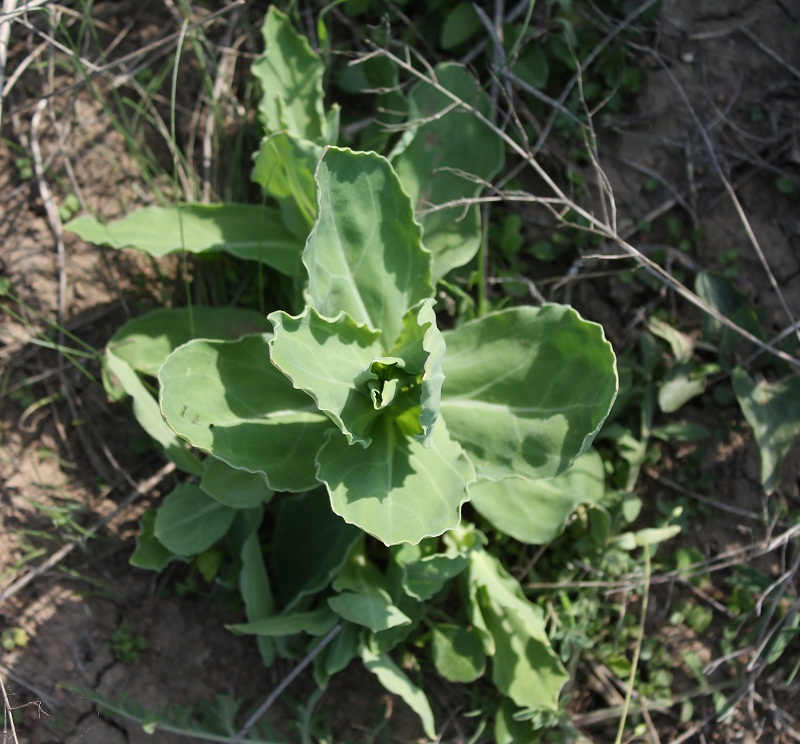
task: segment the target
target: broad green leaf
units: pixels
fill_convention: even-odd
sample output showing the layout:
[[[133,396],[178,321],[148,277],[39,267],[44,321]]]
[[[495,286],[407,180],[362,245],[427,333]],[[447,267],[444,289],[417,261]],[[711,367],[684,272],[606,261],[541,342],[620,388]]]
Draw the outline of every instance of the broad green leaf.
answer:
[[[364,535],[358,529],[345,523],[331,511],[328,496],[322,488],[281,498],[277,513],[273,539],[272,556],[276,586],[284,611],[293,608],[304,597],[316,594],[329,585],[332,579],[340,574],[355,544]]]
[[[246,509],[253,508],[270,500],[273,494],[262,473],[253,473],[233,468],[217,458],[209,457],[204,464],[205,468],[200,484],[201,489],[221,504],[237,509]]]
[[[658,386],[658,404],[663,413],[672,413],[678,410],[687,402],[705,391],[707,380],[705,375],[697,374],[696,366],[688,364],[679,364],[669,370],[664,379]]]
[[[542,609],[528,601],[517,582],[505,571],[497,560],[482,550],[471,553],[468,581],[472,598],[477,601],[486,628],[492,637],[494,648],[492,667],[492,678],[495,685],[519,706],[557,709],[559,692],[569,677],[549,643]]]
[[[239,575],[239,590],[242,595],[248,622],[255,622],[275,615],[275,600],[272,594],[272,588],[264,561],[264,555],[258,533],[254,533],[243,542],[241,550],[242,569]],[[267,637],[259,638],[259,648],[264,662],[268,667],[275,659],[275,646]]]
[[[648,328],[650,332],[666,341],[669,345],[673,356],[678,363],[688,363],[693,356],[695,344],[693,339],[689,336],[678,331],[667,323],[656,318],[652,318],[648,323]]]
[[[177,251],[186,251],[197,254],[214,251],[226,252],[239,258],[261,262],[286,275],[295,276],[301,273],[302,267],[300,259],[303,243],[285,227],[281,213],[275,208],[258,205],[229,203],[212,205],[190,203],[166,207],[147,207],[104,225],[91,216],[81,216],[68,223],[65,228],[87,241],[98,245],[107,245],[117,249],[133,247],[157,258]]]
[[[262,547],[257,533],[252,533],[241,546],[242,568],[240,574],[239,585],[242,598],[245,604],[246,615],[249,622],[253,622],[268,618],[275,614],[275,604],[270,583],[264,562]],[[265,665],[269,666],[275,661],[276,651],[273,641],[267,637],[262,636],[258,640],[259,649]]]
[[[155,536],[154,529],[157,509],[149,509],[142,513],[139,526],[139,532],[136,538],[136,548],[129,561],[135,567],[149,570],[162,571],[172,560],[183,560],[180,556],[174,554],[158,541]]]
[[[154,525],[154,536],[169,550],[178,555],[187,556],[199,554],[209,548],[225,534],[233,521],[236,511],[220,504],[212,499],[196,486],[187,483],[179,486],[168,495],[158,510]]]
[[[692,442],[701,441],[709,438],[711,433],[705,426],[696,423],[681,421],[670,421],[660,426],[651,428],[650,435],[663,441]]]
[[[343,310],[358,323],[382,332],[383,347],[390,349],[400,334],[403,318],[408,308],[433,295],[430,277],[430,254],[420,244],[420,226],[415,222],[410,202],[388,161],[374,153],[360,153],[329,147],[325,151],[317,171],[318,217],[303,253],[303,261],[309,273],[308,296],[310,302],[322,316],[337,317]]]
[[[513,66],[513,72],[528,85],[541,90],[546,87],[550,72],[548,57],[545,47],[539,39],[533,39],[518,56]]]
[[[445,18],[441,33],[441,45],[443,49],[450,50],[469,40],[474,35],[483,29],[480,18],[470,2],[464,1],[459,3],[448,12]]]
[[[578,458],[573,466],[560,476],[551,480],[540,480],[532,481],[515,477],[507,478],[497,482],[480,480],[468,488],[473,507],[498,530],[522,542],[533,544],[546,544],[562,533],[568,518],[578,504],[592,502],[602,498],[605,488],[604,469],[602,459],[596,451],[590,450]]]
[[[420,218],[423,228],[423,244],[433,255],[433,279],[438,280],[451,270],[470,261],[476,253],[482,240],[479,208],[474,205],[468,208],[462,203],[443,209],[432,209],[442,204],[477,197],[491,178],[498,173],[504,162],[504,148],[500,136],[474,114],[475,109],[486,117],[491,117],[491,103],[466,68],[453,64],[444,64],[435,67],[436,82],[468,106],[455,106],[452,98],[428,83],[420,83],[411,90],[412,128],[416,119],[424,122],[416,127],[413,138],[400,152],[396,149],[391,161]]]
[[[405,591],[411,596],[421,601],[427,601],[443,588],[448,581],[461,573],[468,566],[468,553],[454,554],[437,553],[433,555],[422,557],[418,560],[403,565]]]
[[[530,720],[519,720],[514,717],[520,710],[509,698],[504,698],[500,701],[495,718],[494,732],[495,744],[540,744],[542,739],[541,732],[536,732]],[[571,743],[574,744],[590,744],[589,740],[582,737]]]
[[[405,674],[391,659],[388,655],[376,655],[368,648],[364,648],[362,652],[362,659],[366,668],[376,676],[384,688],[403,699],[420,718],[425,734],[432,739],[436,737],[435,719],[429,702],[423,691],[411,682]]]
[[[491,313],[445,334],[447,350],[443,366],[445,381],[442,393],[441,411],[452,437],[463,445],[481,477],[495,480],[514,475],[530,478],[552,478],[565,471],[579,454],[588,448],[610,410],[617,392],[616,360],[600,325],[583,320],[571,307],[545,304],[542,308],[520,307]]]
[[[486,661],[481,640],[475,631],[461,626],[444,624],[437,624],[432,627],[432,658],[437,671],[441,676],[450,681],[464,683],[471,682],[481,677],[484,671]]]
[[[155,378],[161,366],[172,351],[194,338],[226,340],[270,330],[270,325],[265,317],[260,313],[239,308],[217,308],[200,306],[192,308],[159,309],[133,319],[127,323],[112,336],[107,345],[108,350],[132,367],[135,371]]]
[[[331,585],[336,592],[349,591],[359,593],[367,592],[372,588],[379,588],[389,591],[386,574],[368,557],[366,542],[366,536],[361,533],[361,538],[355,544],[348,557],[347,561],[342,567]]]
[[[738,325],[759,338],[763,337],[757,314],[749,298],[729,279],[713,272],[699,272],[695,280],[695,290],[698,296]],[[727,328],[709,315],[703,315],[703,340],[716,340],[722,353],[732,352],[736,344],[743,342],[742,338],[731,329]]]
[[[278,201],[283,221],[290,232],[305,241],[313,225],[316,215],[316,206],[314,173],[323,151],[321,146],[295,136],[286,131],[264,137],[258,151],[254,157],[252,180],[259,184],[266,193]]]
[[[671,539],[680,533],[681,529],[679,525],[669,525],[669,526],[658,528],[647,528],[633,532],[628,532],[622,533],[614,537],[611,541],[615,546],[625,550],[631,551],[639,548],[658,544]]]
[[[108,373],[113,376],[113,383],[121,387],[133,399],[133,412],[140,426],[163,448],[164,454],[182,470],[192,475],[200,475],[203,470],[202,462],[196,454],[188,450],[185,444],[164,422],[157,402],[154,396],[131,366],[119,357],[109,348],[106,352],[105,360]]]
[[[297,33],[286,15],[273,6],[269,9],[262,31],[266,52],[252,66],[252,72],[261,82],[263,93],[259,106],[268,132],[277,132],[285,129],[298,136],[322,144],[322,138],[326,127],[323,100],[323,79],[325,71],[324,63],[311,48],[306,38]]]
[[[269,362],[268,335],[256,334],[229,342],[197,340],[180,347],[167,358],[159,373],[161,411],[170,428],[193,445],[236,468],[266,475],[269,486],[275,490],[302,491],[318,485],[314,475],[316,453],[333,423],[319,412],[309,396],[292,388],[291,383]]]
[[[225,626],[230,630],[241,634],[277,637],[303,633],[317,636],[326,634],[335,626],[338,618],[329,608],[325,607],[312,611],[291,613],[269,617],[253,622]]]
[[[345,620],[369,628],[373,633],[401,625],[411,624],[411,619],[399,610],[392,602],[386,591],[372,587],[362,592],[347,591],[329,598],[327,603],[335,613]]]
[[[792,376],[771,384],[765,381],[754,382],[743,369],[738,367],[733,370],[732,377],[734,388],[740,407],[753,430],[761,461],[761,484],[768,493],[774,492],[780,484],[782,464],[795,443],[800,432],[800,377]]]
[[[234,338],[243,334],[266,330],[269,324],[261,314],[236,308],[209,308],[199,307],[194,309],[160,309],[131,320],[113,335],[107,344],[105,377],[109,391],[117,400],[122,395],[116,392],[120,389],[132,397],[134,414],[145,431],[163,447],[166,455],[184,471],[194,475],[202,475],[202,465],[199,458],[187,449],[185,445],[164,422],[154,395],[143,382],[139,374],[155,377],[167,356],[178,346],[197,336],[208,338]]]
[[[319,452],[317,476],[329,489],[332,509],[347,522],[354,524],[389,545],[405,542],[416,543],[425,537],[438,535],[458,525],[461,506],[467,498],[466,485],[474,479],[474,471],[459,445],[450,438],[442,421],[436,426],[428,446],[405,436],[396,427],[389,416],[376,420],[372,430],[373,442],[366,450],[352,451],[344,438],[336,431]]]
[[[359,626],[349,623],[344,623],[341,630],[334,639],[315,659],[315,679],[319,685],[325,685],[331,676],[345,669],[351,661],[360,655],[362,644],[361,638],[363,629]]]
[[[382,353],[380,333],[357,324],[344,313],[332,319],[322,318],[314,308],[308,307],[300,316],[294,317],[282,312],[273,313],[268,317],[275,329],[270,345],[272,363],[284,373],[296,389],[303,391],[312,397],[320,411],[326,414],[345,435],[349,444],[357,443],[367,446],[371,440],[368,434],[369,427],[378,414],[370,398],[366,385],[367,378],[376,378],[370,371],[372,364]]]

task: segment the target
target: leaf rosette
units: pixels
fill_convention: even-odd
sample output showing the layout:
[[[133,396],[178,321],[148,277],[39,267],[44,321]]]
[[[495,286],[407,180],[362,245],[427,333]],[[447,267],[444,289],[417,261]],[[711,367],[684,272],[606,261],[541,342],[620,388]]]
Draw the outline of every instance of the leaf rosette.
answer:
[[[432,255],[427,249],[409,197],[389,162],[380,155],[327,147],[316,169],[316,218],[301,258],[308,276],[305,309],[296,316],[280,311],[268,315],[274,332],[229,342],[196,340],[174,351],[160,372],[162,414],[179,436],[233,467],[262,474],[271,489],[301,491],[325,484],[334,513],[387,544],[414,543],[457,527],[470,484],[491,483],[502,492],[517,481],[557,477],[589,446],[616,396],[617,382],[614,355],[599,326],[583,320],[573,309],[555,305],[515,308],[492,313],[443,334],[437,326],[431,277]]]

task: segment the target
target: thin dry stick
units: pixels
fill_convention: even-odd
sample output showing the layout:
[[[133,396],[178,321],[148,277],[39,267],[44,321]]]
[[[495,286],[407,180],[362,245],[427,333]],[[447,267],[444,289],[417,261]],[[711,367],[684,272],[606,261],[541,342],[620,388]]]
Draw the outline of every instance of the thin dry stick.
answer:
[[[35,569],[17,580],[0,593],[0,604],[16,594],[35,579],[59,563],[77,547],[86,543],[86,541],[126,509],[138,499],[154,489],[161,481],[175,470],[175,464],[169,461],[151,477],[137,484],[133,491],[110,513],[102,518],[78,539],[65,545]]]
[[[760,348],[800,369],[800,360],[781,350],[771,346],[740,326],[694,293],[676,279],[666,270],[624,239],[608,225],[569,198],[560,188],[534,157],[506,133],[494,125],[491,120],[474,107],[438,83],[433,76],[425,74],[414,67],[409,60],[402,59],[387,49],[368,42],[379,53],[385,55],[407,73],[434,87],[438,92],[469,112],[504,140],[507,146],[530,165],[555,196],[550,198],[527,196],[524,200],[544,205],[559,219],[563,219],[564,214],[570,210],[586,221],[586,229],[615,243],[638,261],[641,266],[682,297],[720,323]]]
[[[239,744],[265,713],[277,700],[284,691],[328,644],[334,639],[341,629],[341,625],[337,624],[284,679],[258,708],[232,740],[229,744]]]
[[[45,706],[51,710],[56,711],[61,708],[61,704],[58,699],[44,692],[34,684],[19,674],[14,670],[0,663],[0,675],[4,675],[8,680],[25,689],[29,693],[39,699],[26,705],[35,705],[40,711],[47,715],[42,706]]]
[[[5,741],[6,729],[6,724],[10,724],[10,730],[15,744],[19,744],[13,720],[12,710],[5,686],[2,676],[0,674],[0,688],[2,692],[5,713],[4,718],[4,739]]]
[[[3,0],[3,16],[0,20],[0,90],[4,89],[3,81],[4,80],[8,46],[10,39],[11,30],[14,12],[17,6],[17,0]],[[2,124],[3,102],[5,97],[3,94],[0,98],[0,127]]]
[[[88,73],[81,80],[45,94],[42,99],[50,99],[76,89],[82,88],[101,75],[162,47],[176,42],[182,35],[207,25],[218,18],[228,13],[233,9],[245,5],[245,0],[236,0],[221,9],[210,14],[203,19],[188,26],[185,31],[177,31],[137,49],[117,59],[97,67],[92,71]],[[29,107],[23,104],[16,110],[25,110]]]
[[[231,15],[223,38],[220,43],[220,59],[211,97],[209,104],[202,146],[202,176],[203,180],[202,193],[202,203],[209,203],[211,199],[211,177],[213,146],[212,140],[214,135],[216,120],[216,109],[229,78],[232,74],[236,59],[234,51],[231,47],[234,30],[238,22],[240,14],[240,9],[236,8]]]
[[[66,308],[66,278],[64,248],[62,225],[58,210],[55,205],[51,191],[45,177],[41,148],[38,138],[38,133],[42,115],[47,105],[47,99],[42,99],[37,104],[36,111],[31,121],[31,127],[30,144],[34,168],[41,196],[52,232],[56,241],[57,259],[57,270],[59,275],[57,309],[57,318],[59,329],[59,345],[64,346],[63,328],[65,320]]]

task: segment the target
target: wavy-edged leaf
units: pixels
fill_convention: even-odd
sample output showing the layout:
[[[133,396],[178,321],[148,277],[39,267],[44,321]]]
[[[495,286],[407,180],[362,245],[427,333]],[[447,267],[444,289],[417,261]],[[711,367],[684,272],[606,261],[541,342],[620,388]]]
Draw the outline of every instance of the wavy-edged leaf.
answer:
[[[410,100],[413,117],[425,122],[415,128],[413,138],[390,158],[394,167],[420,216],[423,227],[423,244],[433,255],[433,279],[438,280],[454,268],[464,265],[474,257],[482,240],[479,208],[475,205],[467,209],[463,204],[430,211],[431,207],[478,196],[488,182],[502,167],[504,160],[504,148],[501,138],[472,111],[454,104],[453,99],[430,84],[423,82],[411,89]],[[490,116],[491,104],[487,95],[481,91],[476,81],[464,67],[450,63],[437,66],[435,72],[437,83],[486,117]]]
[[[185,556],[196,555],[209,548],[225,534],[233,521],[236,511],[220,504],[212,499],[198,487],[187,483],[179,486],[168,495],[158,510],[154,525],[154,535],[160,543],[175,554]]]
[[[408,308],[433,295],[430,273],[431,254],[420,244],[420,225],[415,221],[410,201],[387,160],[374,153],[361,153],[330,147],[325,150],[317,170],[318,198],[317,219],[302,257],[309,274],[308,295],[310,302],[322,316],[337,317],[343,310],[358,323],[382,332],[383,345],[390,349],[400,334],[403,318]]]
[[[286,228],[280,211],[272,207],[247,204],[206,204],[189,203],[166,207],[146,207],[104,225],[92,216],[79,216],[64,227],[86,241],[99,245],[107,245],[117,249],[133,247],[157,258],[177,251],[185,251],[196,254],[217,251],[225,252],[242,259],[261,262],[288,276],[295,276],[301,273],[302,267],[300,259],[304,243]]]
[[[327,432],[334,427],[328,418],[319,412],[310,397],[292,387],[290,382],[269,362],[268,334],[255,334],[230,342],[195,340],[179,348],[168,357],[159,373],[161,411],[170,428],[193,445],[234,467],[254,473],[264,473],[270,487],[276,490],[301,491],[315,487],[318,483],[314,476],[316,454]]]
[[[532,544],[546,544],[562,533],[568,518],[578,504],[594,502],[602,498],[605,491],[604,469],[602,459],[596,451],[590,450],[579,457],[565,473],[555,479],[530,481],[516,476],[497,481],[480,480],[469,487],[470,500],[475,509],[498,530],[522,542]]]
[[[773,384],[763,381],[757,383],[742,369],[737,366],[731,374],[737,399],[746,419],[752,428],[759,451],[761,463],[760,473],[762,485],[768,494],[774,492],[780,484],[782,464],[796,442],[800,431],[800,377],[795,376],[787,377]]]
[[[331,435],[319,453],[317,476],[328,488],[333,510],[347,522],[354,524],[388,545],[404,542],[416,543],[425,537],[438,535],[460,524],[460,507],[467,500],[466,487],[474,478],[474,469],[458,444],[450,438],[442,421],[438,423],[427,446],[402,434],[388,415],[376,420],[372,430],[372,445],[355,457],[346,440],[338,432]]]
[[[583,320],[572,308],[547,304],[541,308],[521,307],[488,314],[445,334],[447,350],[443,366],[445,378],[440,409],[453,438],[461,443],[472,459],[480,477],[496,480],[515,475],[531,478],[551,478],[565,471],[577,456],[587,449],[611,409],[618,387],[615,356],[599,325]]]
[[[289,378],[296,389],[303,391],[312,397],[320,410],[328,416],[346,436],[349,443],[369,444],[371,440],[368,434],[369,427],[379,413],[374,406],[365,385],[367,379],[376,377],[370,371],[372,364],[383,352],[380,342],[380,333],[358,324],[344,313],[333,319],[323,318],[313,307],[307,307],[301,315],[294,317],[282,312],[275,312],[268,316],[274,327],[274,335],[270,342],[270,351],[273,364]]]

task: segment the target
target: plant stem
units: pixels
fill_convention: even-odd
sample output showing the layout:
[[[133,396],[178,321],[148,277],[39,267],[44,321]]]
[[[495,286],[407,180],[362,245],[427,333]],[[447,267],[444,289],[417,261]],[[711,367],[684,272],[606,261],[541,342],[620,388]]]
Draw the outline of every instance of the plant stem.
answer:
[[[616,738],[614,744],[621,744],[628,712],[630,707],[640,655],[644,637],[649,595],[649,590],[651,570],[650,555],[650,545],[645,545],[644,550],[645,572],[643,586],[642,602],[640,614],[639,631],[630,671],[625,698]]]

